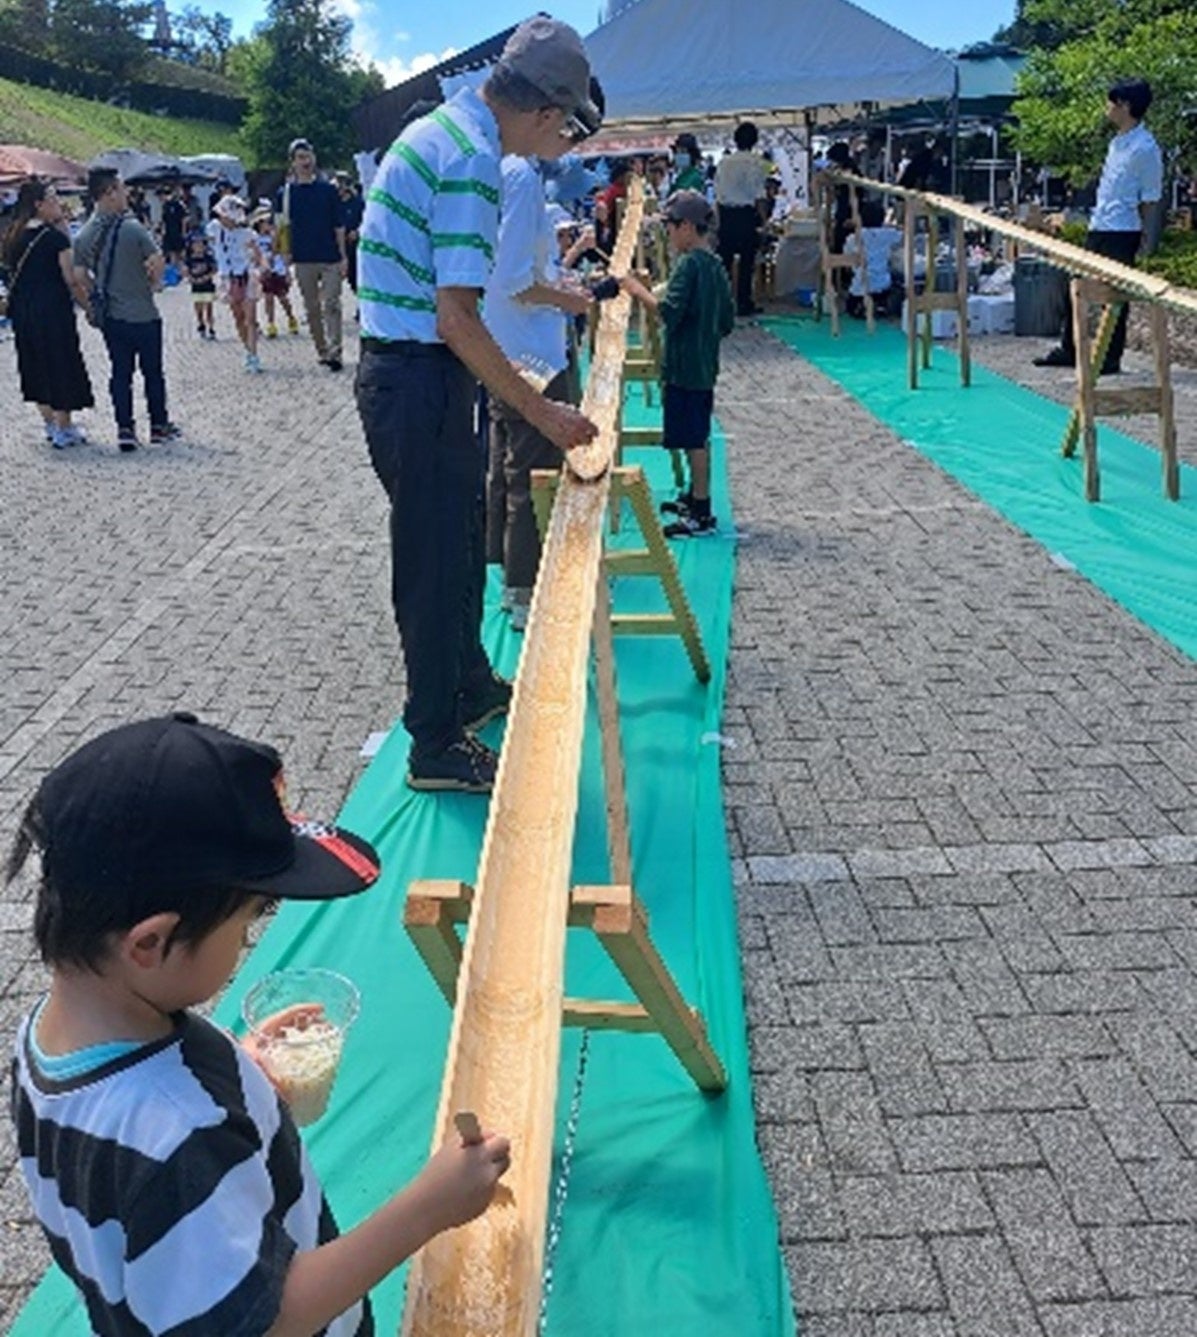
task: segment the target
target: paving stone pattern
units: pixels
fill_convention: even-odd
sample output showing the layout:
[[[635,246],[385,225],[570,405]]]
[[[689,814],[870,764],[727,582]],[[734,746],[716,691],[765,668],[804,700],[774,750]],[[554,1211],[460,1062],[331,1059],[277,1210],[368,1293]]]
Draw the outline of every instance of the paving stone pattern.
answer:
[[[725,429],[741,543],[723,759],[728,829],[735,859],[760,1142],[777,1194],[784,1251],[806,1337],[1184,1337],[1197,1333],[1197,924],[1192,866],[1197,847],[1197,668],[898,439],[820,373],[751,326],[729,341],[717,407]],[[1059,399],[1071,398],[1067,375],[1029,367],[1041,344],[1012,338],[974,342],[977,360]],[[1197,460],[1197,374],[1177,372],[1182,459]],[[1129,353],[1127,384],[1147,380],[1145,356]],[[1130,425],[1155,442],[1153,421]]]
[[[735,856],[761,1145],[777,1196],[783,1244],[806,1337],[1181,1337],[1197,1332],[1192,1234],[1197,1194],[1197,938],[1190,867],[1197,848],[1193,666],[907,448],[818,373],[750,325],[731,338],[720,392],[742,537],[724,753],[728,827]],[[288,757],[293,795],[311,813],[334,809],[359,773],[361,741],[390,723],[403,691],[387,596],[385,513],[352,406],[351,375],[322,372],[304,340],[264,344],[265,376],[246,377],[226,319],[214,347],[194,341],[185,293],[165,295],[172,413],[186,430],[186,443],[120,457],[105,408],[83,416],[100,445],[60,456],[43,448],[35,416],[17,400],[11,343],[0,345],[0,551],[8,596],[0,607],[0,826],[5,844],[39,775],[85,737],[129,716],[185,706],[276,742]],[[27,1209],[7,1121],[0,1121],[0,1321],[5,1327],[47,1260]],[[28,879],[0,892],[0,1033],[6,1040],[45,982],[30,950]],[[90,331],[86,353],[102,399],[107,368]],[[1026,341],[977,353],[1021,363]]]

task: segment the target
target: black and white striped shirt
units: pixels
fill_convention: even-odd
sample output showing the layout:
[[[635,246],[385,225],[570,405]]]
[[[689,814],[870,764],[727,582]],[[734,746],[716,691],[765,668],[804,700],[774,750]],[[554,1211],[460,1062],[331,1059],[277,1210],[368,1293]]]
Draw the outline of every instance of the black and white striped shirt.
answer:
[[[261,1071],[227,1034],[199,1017],[182,1013],[174,1035],[141,1048],[71,1081],[52,1082],[37,1067],[28,1044],[29,1019],[20,1028],[13,1068],[12,1107],[23,1173],[54,1258],[81,1291],[95,1335],[108,1337],[255,1337],[268,1331],[277,1316],[285,1277],[293,1255],[336,1237],[337,1228],[294,1125]],[[331,1337],[367,1337],[375,1331],[367,1301],[344,1313],[324,1330]]]

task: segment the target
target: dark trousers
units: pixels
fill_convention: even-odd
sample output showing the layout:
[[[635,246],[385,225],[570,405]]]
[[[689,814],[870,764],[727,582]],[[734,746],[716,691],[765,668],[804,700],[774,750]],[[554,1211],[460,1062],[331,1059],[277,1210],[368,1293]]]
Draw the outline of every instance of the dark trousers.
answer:
[[[151,427],[168,424],[165,378],[163,368],[163,337],[161,319],[139,322],[109,319],[104,322],[102,331],[111,363],[109,389],[118,431],[132,432],[134,428],[133,377],[135,366],[140,365]]]
[[[529,590],[534,586],[540,560],[541,544],[532,502],[531,473],[533,469],[558,469],[562,461],[561,451],[507,405],[493,398],[489,398],[490,438],[487,486],[487,556],[503,565],[507,588]],[[568,403],[578,403],[575,373],[569,367],[556,375],[543,390],[546,398]]]
[[[404,345],[400,351],[362,352],[356,380],[357,403],[374,470],[391,503],[392,601],[406,667],[407,695],[402,721],[413,739],[413,755],[435,755],[461,735],[460,694],[489,680],[491,667],[481,643],[484,567],[482,491],[484,464],[474,426],[475,381],[470,371],[443,345]]]
[[[755,206],[720,206],[718,210],[718,253],[727,270],[730,281],[734,276],[733,261],[739,256],[739,271],[735,295],[738,314],[750,314],[753,306],[752,289],[760,216]]]
[[[1086,248],[1125,264],[1134,265],[1141,238],[1141,232],[1111,231],[1090,231],[1086,238]],[[1105,360],[1107,366],[1119,366],[1125,348],[1129,306],[1124,304],[1116,324],[1110,347]],[[1061,349],[1075,361],[1075,338],[1072,309],[1070,302],[1061,340]]]

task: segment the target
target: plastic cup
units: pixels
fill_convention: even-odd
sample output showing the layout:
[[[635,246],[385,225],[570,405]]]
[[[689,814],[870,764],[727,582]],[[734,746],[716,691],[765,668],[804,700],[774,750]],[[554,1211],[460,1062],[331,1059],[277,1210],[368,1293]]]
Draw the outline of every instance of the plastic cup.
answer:
[[[286,969],[266,975],[246,993],[242,1007],[243,1017],[254,1042],[259,1060],[299,1126],[310,1125],[324,1114],[336,1075],[346,1034],[359,1012],[361,994],[351,980],[336,972],[315,967]]]

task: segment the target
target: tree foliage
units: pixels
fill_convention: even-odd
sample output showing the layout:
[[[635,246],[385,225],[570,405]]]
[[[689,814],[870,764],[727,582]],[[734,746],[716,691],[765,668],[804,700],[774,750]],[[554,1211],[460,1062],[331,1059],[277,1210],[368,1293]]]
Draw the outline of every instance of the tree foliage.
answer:
[[[1166,157],[1191,161],[1197,148],[1197,11],[1190,0],[1021,0],[1014,25],[1004,33],[1039,35],[1040,43],[1033,47],[1018,83],[1019,96],[1012,109],[1018,120],[1017,143],[1033,159],[1051,165],[1079,184],[1092,179],[1099,170],[1110,132],[1103,115],[1107,89],[1119,78],[1142,77],[1151,83],[1155,97],[1148,119]]]
[[[236,64],[236,77],[244,77],[251,105],[242,132],[249,154],[261,164],[284,164],[288,142],[297,137],[308,138],[325,164],[347,163],[356,145],[349,115],[359,102],[382,88],[382,77],[374,70],[363,70],[351,58],[349,44],[352,22],[332,8],[330,0],[270,0],[266,22],[257,31],[255,41]]]
[[[0,10],[0,39],[27,51],[78,68],[101,72],[123,81],[137,76],[149,55],[141,32],[151,17],[152,5],[141,0],[8,0]]]
[[[189,61],[200,67],[225,75],[229,53],[233,45],[232,34],[232,18],[219,12],[210,13],[192,4],[184,7],[181,13],[172,17],[172,33],[178,46]]]

